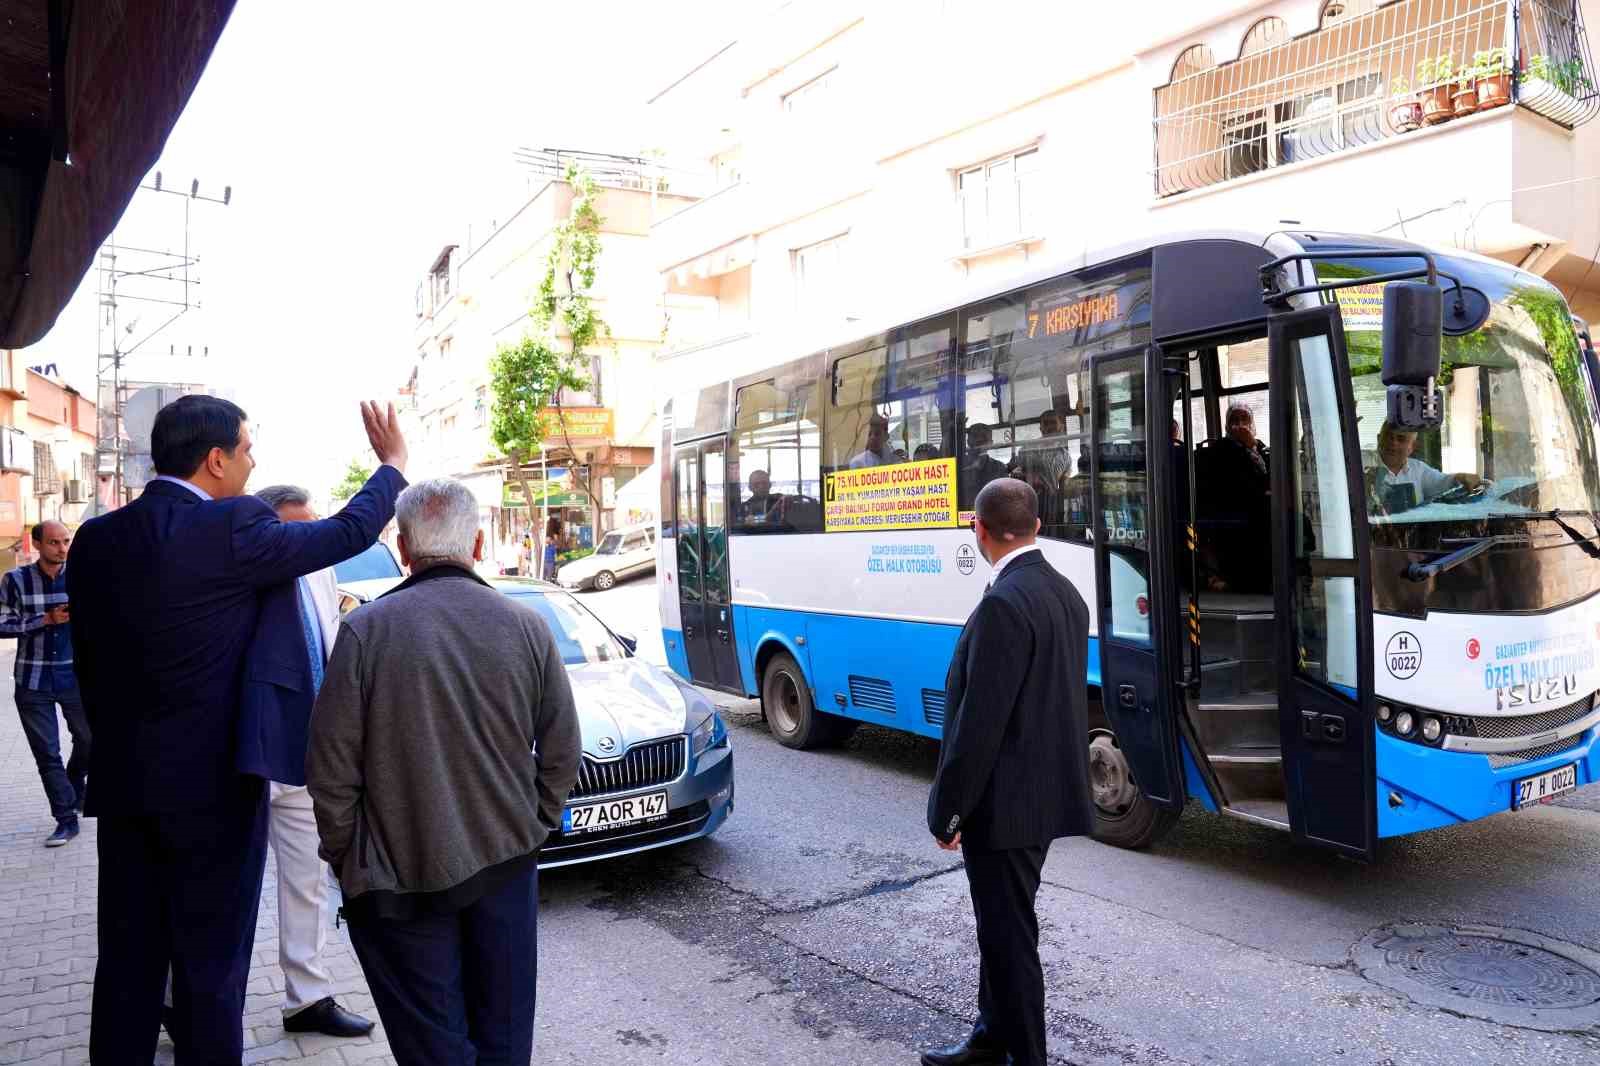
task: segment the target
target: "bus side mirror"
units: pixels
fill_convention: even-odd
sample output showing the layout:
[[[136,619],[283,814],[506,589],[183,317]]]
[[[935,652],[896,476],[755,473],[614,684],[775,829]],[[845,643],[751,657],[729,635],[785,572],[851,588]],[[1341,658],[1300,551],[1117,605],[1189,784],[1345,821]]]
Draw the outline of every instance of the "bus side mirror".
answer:
[[[1417,429],[1439,425],[1442,421],[1442,393],[1434,385],[1441,368],[1443,324],[1443,293],[1437,286],[1419,282],[1396,282],[1386,286],[1384,293],[1381,378],[1387,389],[1387,420],[1397,428]]]

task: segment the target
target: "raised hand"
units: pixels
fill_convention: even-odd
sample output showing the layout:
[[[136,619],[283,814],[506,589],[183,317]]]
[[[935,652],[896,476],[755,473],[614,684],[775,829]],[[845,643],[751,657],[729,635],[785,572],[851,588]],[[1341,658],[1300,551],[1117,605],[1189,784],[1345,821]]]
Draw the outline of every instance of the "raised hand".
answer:
[[[408,457],[407,446],[400,428],[397,413],[393,404],[388,404],[385,411],[375,402],[363,402],[361,406],[363,421],[369,442],[381,464],[388,465],[403,473]]]

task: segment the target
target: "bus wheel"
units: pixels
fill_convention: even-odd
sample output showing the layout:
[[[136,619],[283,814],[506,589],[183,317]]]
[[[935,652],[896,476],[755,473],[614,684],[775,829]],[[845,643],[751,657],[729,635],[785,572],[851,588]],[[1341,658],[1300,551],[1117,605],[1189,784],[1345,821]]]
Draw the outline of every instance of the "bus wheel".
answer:
[[[615,575],[610,570],[601,570],[594,576],[594,586],[596,590],[603,591],[611,589],[616,583]]]
[[[854,730],[854,721],[818,711],[804,676],[795,660],[786,652],[778,652],[769,661],[765,669],[762,686],[762,708],[772,734],[784,746],[802,750],[824,746],[842,741]]]
[[[1094,837],[1104,843],[1115,846],[1136,849],[1146,847],[1164,835],[1177,821],[1178,813],[1152,804],[1138,788],[1129,765],[1113,734],[1104,730],[1091,730],[1089,748],[1090,785],[1095,809]]]

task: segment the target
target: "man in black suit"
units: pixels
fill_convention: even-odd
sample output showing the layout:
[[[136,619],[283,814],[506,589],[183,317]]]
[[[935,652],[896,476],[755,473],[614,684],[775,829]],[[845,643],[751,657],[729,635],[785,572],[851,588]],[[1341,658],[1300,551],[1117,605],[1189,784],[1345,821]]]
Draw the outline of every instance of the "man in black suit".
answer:
[[[159,411],[152,432],[152,455],[158,476],[133,503],[87,522],[78,533],[68,580],[79,682],[95,743],[84,813],[99,820],[98,949],[89,1053],[96,1066],[149,1065],[155,1053],[168,966],[173,977],[171,1029],[182,1063],[238,1064],[242,1055],[242,1014],[266,852],[266,787],[258,772],[241,772],[236,759],[242,686],[263,592],[356,555],[374,543],[394,512],[407,452],[394,410],[363,405],[367,435],[382,466],[339,514],[321,522],[282,522],[266,503],[243,493],[254,462],[245,412],[224,399],[190,394]]]
[[[1036,493],[1023,481],[1002,477],[978,493],[974,527],[980,553],[994,566],[990,586],[961,633],[947,676],[945,720],[940,759],[928,806],[928,825],[942,849],[962,850],[976,918],[980,957],[978,1017],[970,1036],[961,1045],[922,1053],[923,1066],[967,1066],[990,1063],[1041,1066],[1046,1062],[1043,973],[1039,957],[1035,899],[1048,846],[1055,837],[1089,834],[1094,820],[1088,783],[1086,687],[1088,608],[1076,589],[1047,562],[1034,543],[1040,525]]]

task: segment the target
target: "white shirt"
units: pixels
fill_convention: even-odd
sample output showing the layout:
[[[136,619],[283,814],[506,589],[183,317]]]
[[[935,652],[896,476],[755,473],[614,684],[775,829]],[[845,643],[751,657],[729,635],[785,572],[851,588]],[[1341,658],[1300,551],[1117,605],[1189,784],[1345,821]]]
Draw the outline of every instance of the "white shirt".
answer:
[[[1009,552],[1001,557],[993,566],[988,588],[992,588],[1002,574],[1003,570],[1023,553],[1037,549],[1037,542],[1014,548]]]
[[[167,475],[158,475],[153,480],[169,482],[184,487],[204,501],[210,501],[214,498],[205,491],[192,483],[180,478]]]
[[[1380,461],[1376,486],[1380,495],[1392,486],[1412,485],[1417,491],[1413,505],[1419,505],[1440,494],[1456,483],[1453,476],[1443,473],[1414,457],[1409,459],[1398,474]]]
[[[848,465],[850,469],[858,469],[895,464],[901,461],[892,449],[886,445],[884,453],[876,453],[867,449],[850,459]]]

